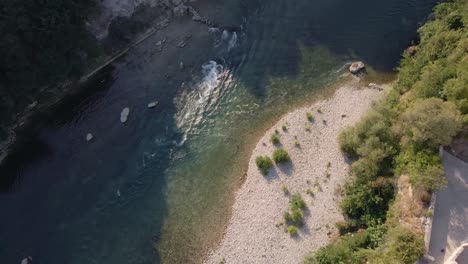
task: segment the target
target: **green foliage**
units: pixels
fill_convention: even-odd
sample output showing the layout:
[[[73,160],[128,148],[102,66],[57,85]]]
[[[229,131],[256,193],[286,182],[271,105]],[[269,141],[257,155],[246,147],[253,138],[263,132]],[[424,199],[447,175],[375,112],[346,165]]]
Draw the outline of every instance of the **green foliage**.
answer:
[[[410,264],[414,263],[423,256],[425,249],[424,240],[421,236],[406,228],[402,227],[397,227],[389,231],[389,232],[386,244],[387,250],[387,254],[392,258],[396,259],[399,263]]]
[[[302,211],[298,208],[293,208],[292,211],[291,216],[291,220],[294,224],[294,225],[298,226],[302,225],[303,215]]]
[[[289,128],[285,125],[284,126],[283,124],[282,129],[285,133],[288,129]]]
[[[263,175],[267,175],[273,165],[273,163],[270,157],[266,156],[258,156],[255,161],[257,166]]]
[[[371,226],[379,222],[384,222],[389,205],[389,202],[394,198],[394,187],[390,179],[378,178],[376,181],[368,183],[364,185],[354,183],[346,186],[345,191],[345,196],[341,203],[341,208],[346,216],[357,221],[360,225]]]
[[[290,157],[288,153],[285,149],[281,148],[277,149],[273,152],[273,160],[278,164],[286,163],[290,161]]]
[[[411,144],[436,148],[440,145],[448,145],[451,141],[452,137],[456,135],[461,129],[461,116],[454,103],[450,102],[445,102],[437,98],[431,98],[427,99],[419,99],[414,102],[414,104],[407,109],[402,114],[395,126],[394,130],[401,138],[401,144],[404,146]]]
[[[409,175],[411,183],[416,186],[422,186],[425,190],[434,191],[446,185],[446,181],[442,167],[441,161],[437,150],[430,149],[426,149],[419,151],[415,151],[415,147],[411,146],[395,158],[396,169],[395,171],[398,176],[405,173]]]
[[[355,234],[349,234],[344,236],[337,242],[333,244],[323,247],[317,251],[314,255],[307,256],[304,262],[306,264],[326,264],[349,263],[364,263],[362,257],[361,259],[357,253],[360,248],[366,248],[369,244],[369,238],[367,232],[359,232]]]
[[[371,226],[366,230],[369,238],[369,247],[372,248],[376,248],[381,245],[386,237],[387,233],[387,226],[383,224],[378,224],[374,226]]]
[[[302,226],[303,222],[303,211],[306,207],[306,205],[304,201],[299,193],[294,193],[290,198],[289,204],[290,206],[291,211],[290,212],[288,211],[284,212],[283,218],[284,218],[286,224],[290,226],[295,226],[297,227]]]
[[[289,225],[287,229],[290,236],[294,236],[297,235],[298,231],[297,227],[296,227],[292,225]]]
[[[280,144],[280,139],[278,134],[276,133],[271,135],[271,140],[272,144],[276,145]]]
[[[357,231],[359,229],[359,225],[357,221],[355,220],[350,220],[348,221],[340,221],[336,223],[336,226],[340,234],[341,235],[345,235],[345,234]]]
[[[311,122],[312,120],[313,122],[314,116],[311,114],[313,113],[307,112],[306,114],[307,120]]]
[[[289,192],[288,188],[284,185],[282,185],[282,190],[284,195],[288,195],[289,193]]]
[[[296,208],[301,209],[305,209],[306,205],[304,200],[303,200],[301,195],[298,193],[296,193],[292,195],[290,201],[291,209],[294,210]]]
[[[468,46],[468,30],[466,26],[468,19],[468,0],[456,0],[438,4],[435,10],[435,18],[419,29],[420,44],[404,53],[398,72],[398,79],[395,89],[391,91],[385,100],[375,105],[361,121],[353,127],[345,129],[339,136],[338,140],[343,153],[354,160],[351,171],[355,180],[346,186],[341,207],[348,221],[338,223],[337,227],[343,236],[341,240],[321,249],[313,256],[307,258],[305,263],[413,263],[424,254],[424,244],[422,236],[402,226],[395,215],[396,202],[389,209],[394,197],[396,177],[407,173],[412,185],[424,191],[421,199],[428,201],[432,192],[444,186],[445,182],[442,165],[438,153],[439,145],[448,145],[461,129],[468,126]],[[365,231],[349,234],[366,227]]]
[[[431,218],[433,215],[433,211],[432,210],[428,210],[425,212],[425,216],[428,218]]]

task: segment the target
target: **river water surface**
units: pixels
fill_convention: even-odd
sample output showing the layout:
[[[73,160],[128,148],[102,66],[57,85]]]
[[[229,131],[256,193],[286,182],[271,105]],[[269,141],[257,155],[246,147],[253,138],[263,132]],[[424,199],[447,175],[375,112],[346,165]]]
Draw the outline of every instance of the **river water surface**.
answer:
[[[275,118],[291,109],[324,93],[346,74],[346,65],[353,60],[363,60],[368,64],[370,74],[384,79],[396,65],[402,52],[416,37],[416,29],[430,13],[435,0],[388,0],[384,1],[314,0],[216,1],[202,0],[197,6],[202,14],[219,24],[235,26],[236,31],[208,27],[183,20],[172,23],[166,30],[168,46],[179,41],[173,32],[182,31],[189,44],[185,48],[159,55],[155,53],[155,44],[164,37],[157,34],[144,42],[89,83],[80,96],[68,99],[51,114],[44,117],[39,128],[28,133],[28,140],[12,154],[1,169],[0,218],[0,263],[18,263],[26,256],[32,256],[35,263],[114,263],[199,263],[205,251],[218,241],[228,219],[234,191],[241,184],[254,143]],[[120,112],[125,106],[130,108],[129,121],[123,125],[119,120]],[[147,109],[146,104],[155,99],[161,103],[154,109]],[[85,137],[89,131],[96,137],[87,143]]]

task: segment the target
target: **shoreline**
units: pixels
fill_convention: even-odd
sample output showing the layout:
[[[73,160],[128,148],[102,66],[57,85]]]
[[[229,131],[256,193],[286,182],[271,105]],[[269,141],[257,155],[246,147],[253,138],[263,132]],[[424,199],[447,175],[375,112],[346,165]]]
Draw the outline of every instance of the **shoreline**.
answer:
[[[353,80],[337,88],[333,95],[289,112],[281,117],[278,122],[265,132],[252,151],[245,179],[235,194],[231,215],[221,241],[215,248],[211,249],[204,259],[204,263],[219,263],[222,259],[229,263],[300,263],[307,254],[327,244],[337,233],[334,223],[343,219],[338,203],[340,199],[337,189],[341,188],[348,177],[349,166],[339,150],[337,136],[340,130],[357,122],[363,114],[367,112],[373,101],[383,98],[387,91],[387,87],[382,91],[363,85],[357,80]],[[304,212],[304,226],[300,228],[298,236],[291,237],[285,231],[283,212],[288,209],[289,195],[283,195],[282,186],[286,186],[290,194],[300,192],[308,207]],[[270,141],[270,136],[279,130],[281,146],[289,152],[292,162],[272,168],[267,176],[262,176],[255,163],[255,157],[262,155],[271,155],[275,148]],[[314,122],[308,122],[305,115],[309,112],[314,115]],[[301,146],[295,146],[295,135]],[[310,132],[306,131],[306,124],[310,124]],[[307,190],[311,190],[315,195],[306,194]],[[287,123],[287,132],[281,129]],[[331,167],[326,166],[330,161]]]

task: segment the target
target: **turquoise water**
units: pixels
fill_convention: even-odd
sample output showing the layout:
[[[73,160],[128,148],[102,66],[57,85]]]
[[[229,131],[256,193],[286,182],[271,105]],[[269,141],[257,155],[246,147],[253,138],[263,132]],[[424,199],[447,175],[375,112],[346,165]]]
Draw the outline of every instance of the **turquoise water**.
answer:
[[[2,181],[0,231],[0,259],[2,263],[19,263],[23,257],[30,255],[39,263],[198,263],[205,250],[218,240],[228,217],[233,191],[241,183],[253,144],[277,116],[298,105],[311,100],[332,88],[327,88],[344,74],[347,63],[356,59],[364,60],[373,74],[381,76],[395,67],[402,51],[414,39],[417,25],[425,19],[436,1],[417,1],[389,0],[382,3],[368,0],[357,2],[338,0],[207,1],[200,3],[200,12],[220,24],[236,25],[239,30],[232,32],[195,25],[190,45],[162,61],[151,55],[159,36],[149,39],[89,84],[87,92],[68,100],[51,115],[44,116],[42,124],[37,130],[29,131],[25,146],[17,150],[0,170],[1,177],[15,181]],[[131,108],[129,120],[124,126],[119,120],[120,111],[127,106]],[[146,104],[155,99],[161,101],[157,109],[147,109]],[[87,132],[92,132],[96,138],[89,145],[84,139]],[[184,61],[185,69],[179,70],[179,61]]]

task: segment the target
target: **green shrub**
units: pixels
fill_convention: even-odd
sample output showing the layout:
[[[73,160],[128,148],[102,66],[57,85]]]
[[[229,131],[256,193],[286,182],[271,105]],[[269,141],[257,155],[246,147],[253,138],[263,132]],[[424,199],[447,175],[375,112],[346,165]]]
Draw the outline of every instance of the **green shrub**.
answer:
[[[288,188],[284,185],[282,185],[282,190],[284,195],[288,195],[289,193],[289,192]]]
[[[291,216],[291,220],[294,224],[294,225],[298,226],[302,225],[303,215],[302,211],[298,208],[293,208],[292,211]]]
[[[413,264],[424,255],[425,248],[424,241],[423,237],[406,228],[402,227],[396,227],[389,231],[386,246],[388,249],[388,255],[398,260],[399,262],[407,264]]]
[[[403,152],[395,159],[397,175],[405,173],[409,175],[411,183],[416,186],[420,186],[429,191],[434,191],[446,185],[446,180],[440,158],[436,150],[431,150],[427,149],[416,152],[414,147],[410,147]]]
[[[353,157],[357,156],[356,150],[359,143],[358,144],[359,138],[358,140],[357,135],[354,127],[351,127],[344,130],[339,134],[338,139],[340,147],[340,149],[345,155],[349,157]]]
[[[427,218],[431,218],[433,215],[433,214],[432,210],[427,210],[425,214],[425,215]]]
[[[296,227],[292,225],[289,225],[287,229],[290,236],[294,236],[297,235],[298,231],[297,227]]]
[[[393,199],[394,193],[394,187],[391,180],[381,178],[373,182],[371,182],[364,185],[358,184],[359,185],[351,184],[346,186],[345,191],[345,196],[341,203],[341,207],[346,216],[350,218],[358,221],[358,223],[366,226],[370,226],[380,222],[384,222],[390,201]]]
[[[285,133],[288,129],[289,128],[285,125],[284,126],[283,124],[282,129]]]
[[[258,156],[255,161],[257,166],[263,175],[267,175],[273,165],[273,163],[269,156]]]
[[[313,113],[307,112],[306,115],[308,121],[313,121],[314,117],[312,114]]]
[[[355,220],[351,220],[347,221],[340,221],[336,223],[336,226],[339,232],[342,236],[348,233],[354,232],[358,230],[359,228],[358,222]]]
[[[451,139],[461,130],[461,116],[454,103],[450,102],[445,102],[437,98],[431,98],[429,99],[419,99],[402,114],[394,128],[394,130],[401,138],[401,144],[404,146],[408,146],[411,144],[415,144],[419,146],[424,146],[436,148],[440,145],[447,145],[451,143]]]
[[[360,259],[358,254],[356,254],[360,248],[365,248],[368,246],[369,242],[368,236],[366,232],[359,232],[352,235],[350,234],[343,236],[339,241],[335,243],[321,248],[314,254],[306,257],[304,264],[327,264],[350,263],[365,263],[364,259]]]
[[[278,134],[276,133],[274,134],[272,134],[271,137],[271,141],[274,145],[278,145],[280,143],[280,139]]]
[[[291,196],[290,201],[291,209],[297,208],[300,209],[305,209],[306,205],[305,201],[303,200],[301,195],[299,193],[295,193]]]
[[[273,160],[278,164],[286,163],[290,161],[290,157],[288,153],[285,149],[281,148],[277,149],[273,152]]]
[[[366,231],[368,235],[369,239],[369,247],[372,248],[376,248],[382,244],[383,243],[387,233],[387,226],[384,224],[379,224],[369,227]]]
[[[311,130],[311,125],[310,124],[306,124],[305,126],[305,130],[308,132],[312,131]]]

